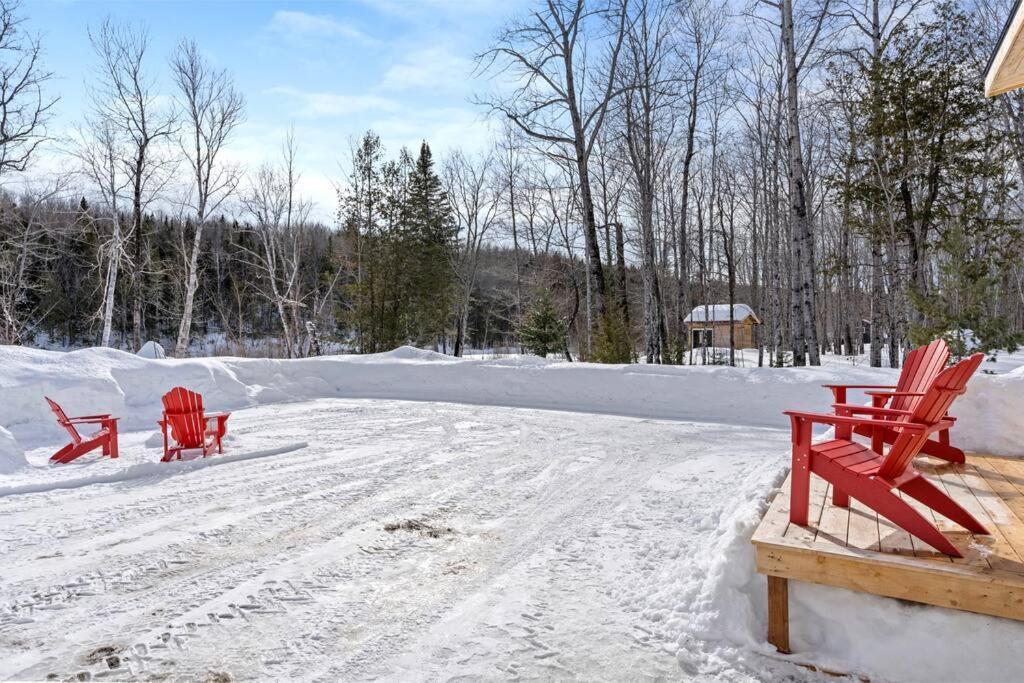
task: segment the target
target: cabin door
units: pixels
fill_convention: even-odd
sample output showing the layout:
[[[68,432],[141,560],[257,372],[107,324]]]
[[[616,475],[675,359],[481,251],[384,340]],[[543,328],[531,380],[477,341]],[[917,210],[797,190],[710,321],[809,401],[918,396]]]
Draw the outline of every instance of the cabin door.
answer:
[[[702,329],[695,329],[691,330],[691,342],[692,348],[696,348],[713,347],[713,330],[708,328],[704,328]]]

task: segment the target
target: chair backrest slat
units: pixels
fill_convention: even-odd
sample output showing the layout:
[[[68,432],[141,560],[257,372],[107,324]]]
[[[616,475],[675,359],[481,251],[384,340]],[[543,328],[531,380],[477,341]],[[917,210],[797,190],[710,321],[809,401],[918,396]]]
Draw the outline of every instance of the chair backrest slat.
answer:
[[[202,395],[182,387],[175,387],[163,397],[163,402],[166,416],[171,428],[171,435],[178,444],[186,448],[198,448],[204,444],[205,420]]]
[[[984,354],[978,353],[941,372],[916,404],[909,419],[903,421],[929,426],[933,426],[943,419],[956,397],[965,392],[967,383],[984,358]],[[917,434],[900,430],[900,422],[893,422],[893,428],[898,431],[902,431],[893,444],[878,473],[881,477],[894,478],[904,473],[930,436],[926,434]]]
[[[938,339],[927,345],[915,349],[908,355],[897,386],[897,391],[919,393],[925,392],[945,366],[949,358],[948,344],[944,340]],[[906,396],[895,396],[888,407],[899,410],[913,410],[922,397]]]
[[[82,440],[80,435],[63,410],[60,405],[48,397],[44,397],[52,411],[56,415],[58,423],[66,429],[75,445],[80,444]]]

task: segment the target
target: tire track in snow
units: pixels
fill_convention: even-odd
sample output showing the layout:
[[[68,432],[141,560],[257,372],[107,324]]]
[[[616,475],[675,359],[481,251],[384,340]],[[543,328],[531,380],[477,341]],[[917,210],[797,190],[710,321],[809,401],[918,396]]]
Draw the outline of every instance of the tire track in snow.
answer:
[[[629,418],[586,418],[527,410],[374,402],[353,428],[318,427],[310,452],[294,459],[234,465],[186,477],[174,492],[151,486],[109,495],[81,490],[63,502],[86,511],[59,547],[89,548],[90,534],[108,547],[91,549],[84,561],[118,576],[122,582],[79,591],[63,608],[46,612],[37,624],[0,625],[0,649],[7,634],[30,640],[44,633],[76,633],[76,644],[39,645],[39,656],[16,671],[21,678],[57,675],[202,677],[221,670],[243,678],[402,676],[396,661],[429,629],[451,618],[468,596],[499,594],[511,580],[547,583],[504,628],[520,654],[564,676],[560,639],[552,630],[568,604],[552,593],[562,573],[579,581],[582,594],[605,600],[587,540],[622,500],[675,455],[665,450],[666,435],[690,429],[684,425],[645,425]],[[382,523],[413,517],[456,532],[439,538],[381,530]],[[291,437],[304,427],[288,408],[254,410]],[[330,401],[295,406],[309,423],[325,424],[332,413]],[[80,655],[105,644],[115,647],[116,669],[105,660],[85,664]],[[33,511],[10,511],[23,529],[32,524]],[[27,565],[32,550],[28,545],[15,554]],[[39,578],[18,581],[20,588],[39,587]],[[68,514],[58,514],[48,525],[69,524]],[[42,576],[60,574],[55,557]],[[111,510],[120,530],[107,529]],[[55,586],[75,582],[70,573]],[[190,514],[168,515],[175,507]],[[4,585],[0,600],[12,596]]]
[[[194,571],[208,559],[193,554],[183,568],[181,577],[176,579],[168,574],[152,576],[150,571],[144,572],[149,580],[145,586],[134,586],[134,593],[144,589],[150,591],[140,603],[126,605],[115,602],[105,607],[97,616],[102,617],[129,612],[147,612],[152,608],[173,601],[173,596],[181,591],[196,590],[195,584],[216,583],[216,587],[202,593],[203,600],[231,589],[235,583],[256,577],[269,566],[285,562],[286,558],[264,560],[247,569],[238,568],[246,563],[245,558],[232,558],[230,553],[219,552],[215,558],[207,558],[222,566],[206,573]],[[290,499],[291,506],[284,510],[269,511],[262,506],[253,513],[255,525],[266,534],[268,530],[261,524],[266,521],[287,522],[285,526],[245,550],[246,557],[267,548],[300,544],[316,537],[334,537],[353,525],[352,520],[347,519],[326,528],[310,523],[312,519],[323,516],[317,511],[304,505],[310,498],[329,499],[350,486],[348,476],[333,489],[315,491],[305,496],[294,496],[295,484],[285,485],[278,492],[278,500]],[[393,470],[379,468],[389,460],[378,453],[375,459],[359,464],[344,462],[345,470],[354,470],[352,478],[359,477],[361,470],[378,469],[377,477],[366,480],[350,497],[356,501],[363,497],[376,506],[369,508],[350,508],[356,519],[364,522],[375,514],[384,515],[390,506],[381,507],[372,497],[388,484],[396,485],[422,478],[425,469],[394,460],[405,472],[396,475]],[[431,484],[423,481],[423,489],[407,495],[399,507],[416,502]],[[131,578],[138,578],[138,571],[121,576],[125,584],[131,584]],[[173,612],[157,611],[160,623],[173,616]],[[304,468],[324,468],[323,462],[309,462]],[[230,534],[245,533],[242,529],[234,528]],[[291,472],[294,479],[302,472]],[[320,482],[331,478],[322,476]],[[259,487],[257,481],[250,489]],[[303,483],[303,489],[312,488]],[[110,598],[109,592],[103,597]]]

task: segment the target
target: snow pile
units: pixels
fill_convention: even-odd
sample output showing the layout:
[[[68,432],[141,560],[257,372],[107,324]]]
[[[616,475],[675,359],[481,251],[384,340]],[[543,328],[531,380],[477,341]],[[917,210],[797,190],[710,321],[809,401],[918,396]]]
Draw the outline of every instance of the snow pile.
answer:
[[[560,362],[524,356],[490,360],[466,360],[408,347],[381,354],[362,356],[336,356],[295,360],[237,358],[147,359],[111,349],[98,348],[62,353],[0,346],[0,389],[7,400],[0,421],[18,440],[53,442],[61,435],[43,399],[44,394],[58,401],[70,415],[109,412],[121,418],[121,429],[150,428],[161,412],[160,396],[178,384],[202,393],[210,410],[229,410],[254,405],[324,398],[387,398],[565,410],[649,418],[690,420],[764,427],[788,427],[783,408],[828,411],[832,395],[818,385],[829,383],[890,384],[896,381],[897,371],[845,365],[785,369],[708,366],[607,365]],[[1024,412],[1024,370],[1001,376],[976,375],[967,394],[953,408],[959,419],[953,438],[959,446],[992,453],[1024,456],[1024,441],[1016,439]]]
[[[954,403],[951,412],[957,419],[956,427],[951,431],[953,443],[975,452],[1002,455],[1024,456],[1024,439],[1020,436],[1024,428],[1024,366],[1002,375],[978,374],[970,382],[967,393]],[[980,369],[985,370],[988,363],[983,363]]]
[[[989,682],[1018,681],[1024,677],[1024,666],[1021,662],[1020,647],[1024,626],[1020,622],[900,601],[842,589],[792,581],[790,587],[791,646],[798,652],[813,654],[813,663],[827,670],[859,672],[871,679],[928,683],[935,681],[966,681]]]
[[[767,660],[761,654],[775,655],[775,649],[763,641],[767,623],[765,578],[755,571],[755,558],[750,539],[766,508],[768,495],[776,489],[786,475],[787,453],[774,452],[764,454],[764,466],[732,483],[730,490],[716,493],[730,499],[730,504],[718,507],[697,500],[689,512],[690,501],[681,501],[680,524],[695,524],[702,540],[696,548],[689,544],[671,550],[658,559],[655,571],[623,590],[620,601],[624,607],[637,609],[651,630],[673,653],[686,674],[690,676],[744,679],[792,678],[795,671],[784,662]],[[777,675],[767,675],[765,667],[779,668]]]
[[[7,496],[80,488],[97,484],[128,482],[137,479],[159,480],[174,475],[232,463],[290,453],[304,449],[309,445],[303,441],[257,450],[237,452],[232,451],[215,457],[192,456],[166,463],[151,459],[125,464],[105,458],[97,463],[90,462],[89,472],[84,476],[68,478],[62,475],[69,469],[63,467],[51,469],[46,473],[54,476],[42,478],[32,477],[35,481],[7,486],[0,486],[0,498]],[[95,464],[105,465],[97,473]]]
[[[0,425],[0,474],[11,474],[26,467],[27,465],[23,450],[8,430]]]
[[[161,359],[167,357],[164,348],[158,342],[150,340],[145,343],[136,354],[140,357],[152,359]]]

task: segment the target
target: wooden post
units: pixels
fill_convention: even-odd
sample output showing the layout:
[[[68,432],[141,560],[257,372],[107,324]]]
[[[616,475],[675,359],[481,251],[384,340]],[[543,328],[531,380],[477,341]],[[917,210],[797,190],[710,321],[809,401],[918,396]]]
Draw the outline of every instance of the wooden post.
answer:
[[[768,642],[776,647],[779,652],[785,654],[790,654],[789,633],[788,592],[788,579],[768,574],[767,578],[768,586],[767,594],[768,610]]]

